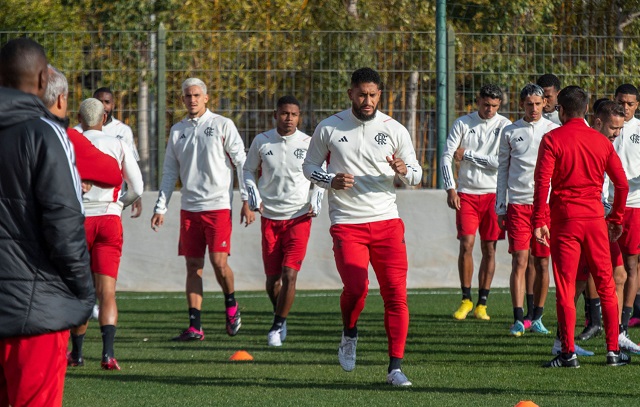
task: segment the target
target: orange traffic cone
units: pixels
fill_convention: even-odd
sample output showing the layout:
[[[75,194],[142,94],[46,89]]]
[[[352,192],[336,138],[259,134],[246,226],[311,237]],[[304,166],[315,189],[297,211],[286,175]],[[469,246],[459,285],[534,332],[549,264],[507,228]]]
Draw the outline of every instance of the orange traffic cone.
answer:
[[[231,361],[251,361],[253,360],[253,356],[248,353],[249,352],[243,350],[239,350],[234,353],[229,359]]]

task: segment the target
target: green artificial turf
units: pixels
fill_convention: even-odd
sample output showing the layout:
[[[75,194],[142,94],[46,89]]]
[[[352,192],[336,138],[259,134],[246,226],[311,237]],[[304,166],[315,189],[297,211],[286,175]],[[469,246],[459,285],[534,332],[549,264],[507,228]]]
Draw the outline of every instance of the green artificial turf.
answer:
[[[69,407],[168,406],[512,406],[521,400],[532,400],[541,406],[629,406],[638,404],[637,383],[640,364],[621,367],[605,367],[604,337],[600,337],[580,344],[596,353],[595,357],[580,357],[581,369],[542,369],[541,364],[553,358],[550,352],[556,327],[554,293],[550,292],[543,320],[553,334],[548,336],[529,333],[517,339],[507,335],[513,314],[507,289],[492,290],[488,304],[489,321],[468,320],[456,321],[450,316],[460,302],[458,290],[410,290],[409,301],[411,320],[403,369],[414,385],[410,388],[394,388],[386,384],[387,342],[383,325],[383,307],[379,293],[372,290],[360,320],[356,370],[349,373],[342,371],[336,358],[341,329],[338,292],[299,292],[288,320],[289,334],[282,348],[266,347],[266,335],[272,320],[271,304],[261,291],[237,294],[242,313],[242,327],[236,338],[227,336],[224,327],[223,300],[220,294],[205,294],[202,318],[206,339],[201,342],[177,343],[168,340],[187,326],[186,300],[183,293],[118,293],[119,319],[116,341],[116,356],[122,368],[120,372],[100,370],[101,339],[96,320],[91,322],[85,341],[85,367],[68,368],[64,404]],[[255,359],[251,362],[229,362],[229,358],[236,350],[247,350]],[[631,339],[639,340],[640,330],[631,329]],[[582,303],[578,303],[578,321],[582,322]]]

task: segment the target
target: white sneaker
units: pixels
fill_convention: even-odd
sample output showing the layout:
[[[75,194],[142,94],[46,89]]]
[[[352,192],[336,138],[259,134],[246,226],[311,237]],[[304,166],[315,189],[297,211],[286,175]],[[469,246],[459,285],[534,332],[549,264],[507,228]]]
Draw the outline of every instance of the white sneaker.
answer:
[[[412,384],[408,379],[404,373],[399,369],[393,369],[387,376],[387,383],[388,383],[394,386],[411,386]]]
[[[619,340],[619,345],[620,349],[633,354],[640,354],[640,347],[631,340],[630,339],[625,332],[620,332],[618,340]]]
[[[578,356],[594,356],[594,352],[586,350],[582,348],[578,345],[574,344],[575,349],[575,354]],[[562,348],[560,340],[557,338],[555,338],[551,353],[553,354],[551,355],[558,355],[562,352]]]
[[[286,319],[282,326],[280,332],[280,338],[281,342],[284,342],[286,338],[287,334],[287,324]]]
[[[349,372],[355,370],[356,360],[356,349],[358,337],[353,338],[345,336],[343,332],[340,345],[338,351],[338,358],[341,366],[345,371]]]
[[[267,340],[268,344],[268,346],[273,346],[278,347],[282,346],[281,333],[281,329],[279,330],[273,330],[268,332]]]
[[[99,305],[97,304],[95,304],[92,311],[91,318],[92,319],[98,320],[99,316]]]

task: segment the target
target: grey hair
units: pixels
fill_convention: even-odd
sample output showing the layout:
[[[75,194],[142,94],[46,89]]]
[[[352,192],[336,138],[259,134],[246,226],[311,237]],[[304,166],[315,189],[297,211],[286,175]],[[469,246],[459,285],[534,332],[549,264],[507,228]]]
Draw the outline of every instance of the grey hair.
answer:
[[[538,85],[533,83],[528,83],[522,90],[520,94],[520,102],[524,101],[527,97],[536,96],[540,96],[538,97],[544,98],[544,91],[541,86]]]
[[[55,104],[59,95],[68,96],[68,83],[66,77],[59,71],[54,67],[48,64],[49,72],[49,78],[47,88],[44,95],[42,99],[46,107],[49,108]]]
[[[79,110],[79,113],[84,124],[89,127],[93,127],[102,122],[104,114],[104,107],[101,101],[97,99],[93,98],[89,98],[81,102]]]
[[[187,78],[182,84],[182,95],[184,96],[185,93],[188,88],[193,86],[197,86],[201,88],[203,92],[203,94],[207,94],[207,88],[204,82],[201,80],[197,78]]]

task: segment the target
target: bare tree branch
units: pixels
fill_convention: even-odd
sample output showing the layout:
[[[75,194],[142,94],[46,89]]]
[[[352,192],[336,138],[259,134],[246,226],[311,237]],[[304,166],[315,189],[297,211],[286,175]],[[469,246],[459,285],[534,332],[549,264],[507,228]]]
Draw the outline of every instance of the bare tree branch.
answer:
[[[619,25],[621,30],[622,29],[623,29],[630,24],[636,19],[640,16],[640,11],[635,11],[637,12],[630,13],[625,16],[622,20]]]
[[[346,8],[347,12],[347,14],[355,19],[359,18],[358,12],[357,5],[358,0],[343,0],[343,2]]]

